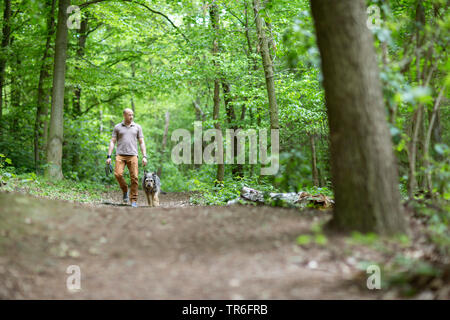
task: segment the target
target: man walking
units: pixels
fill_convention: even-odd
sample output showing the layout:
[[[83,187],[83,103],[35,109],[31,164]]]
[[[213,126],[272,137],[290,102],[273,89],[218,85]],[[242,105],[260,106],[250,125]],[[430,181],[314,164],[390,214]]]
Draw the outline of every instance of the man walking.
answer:
[[[124,121],[115,126],[112,135],[109,146],[106,163],[109,165],[111,162],[111,155],[114,149],[115,144],[117,141],[116,160],[114,173],[117,180],[123,193],[123,202],[128,204],[129,198],[128,187],[123,176],[123,172],[126,164],[129,170],[131,181],[131,192],[130,194],[132,207],[137,207],[138,191],[138,153],[137,142],[138,140],[143,156],[143,165],[146,166],[147,162],[146,150],[143,133],[141,126],[133,122],[134,112],[127,107],[123,112]]]

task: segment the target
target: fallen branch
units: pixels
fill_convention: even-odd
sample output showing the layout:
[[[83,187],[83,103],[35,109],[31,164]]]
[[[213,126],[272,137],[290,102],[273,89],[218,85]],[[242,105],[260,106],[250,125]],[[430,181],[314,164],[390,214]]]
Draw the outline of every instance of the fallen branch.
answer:
[[[298,193],[293,192],[289,193],[267,193],[251,188],[247,187],[243,187],[240,194],[240,198],[235,199],[228,202],[228,205],[238,203],[240,199],[247,201],[255,202],[264,204],[267,203],[280,202],[289,205],[294,206],[305,207],[309,204],[323,208],[330,208],[334,206],[334,201],[328,197],[322,194],[312,195],[306,192],[302,191]]]

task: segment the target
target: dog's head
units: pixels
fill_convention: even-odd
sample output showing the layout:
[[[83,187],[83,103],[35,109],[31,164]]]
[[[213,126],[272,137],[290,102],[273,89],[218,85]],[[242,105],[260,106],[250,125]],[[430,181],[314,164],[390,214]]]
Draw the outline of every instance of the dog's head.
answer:
[[[153,189],[156,187],[155,184],[155,178],[156,174],[152,172],[144,172],[144,186],[149,189]]]

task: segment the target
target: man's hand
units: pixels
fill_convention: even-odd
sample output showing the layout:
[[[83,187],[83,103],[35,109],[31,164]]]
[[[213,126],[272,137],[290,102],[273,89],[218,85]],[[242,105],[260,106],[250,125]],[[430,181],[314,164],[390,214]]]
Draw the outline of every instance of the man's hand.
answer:
[[[139,142],[140,146],[143,156],[143,166],[146,166],[147,164],[147,159],[146,154],[147,156],[146,150],[145,143],[143,138],[139,138]]]
[[[108,155],[108,157],[106,161],[107,166],[108,165],[111,164],[111,156],[114,149],[115,144],[116,142],[116,138],[114,137],[112,137],[110,141],[110,142],[107,155]]]

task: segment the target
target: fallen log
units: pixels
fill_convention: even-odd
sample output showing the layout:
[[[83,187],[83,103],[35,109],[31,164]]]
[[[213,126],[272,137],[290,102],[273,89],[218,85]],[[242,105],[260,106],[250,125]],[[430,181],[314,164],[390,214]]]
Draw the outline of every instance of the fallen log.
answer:
[[[228,205],[234,204],[240,202],[241,199],[247,201],[255,202],[264,204],[277,202],[293,206],[301,207],[305,207],[309,204],[312,204],[317,207],[326,208],[330,208],[334,206],[334,201],[330,198],[322,194],[313,195],[303,191],[297,193],[293,192],[289,193],[269,193],[258,190],[244,186],[241,190],[240,194],[240,198],[235,199],[228,202]]]

